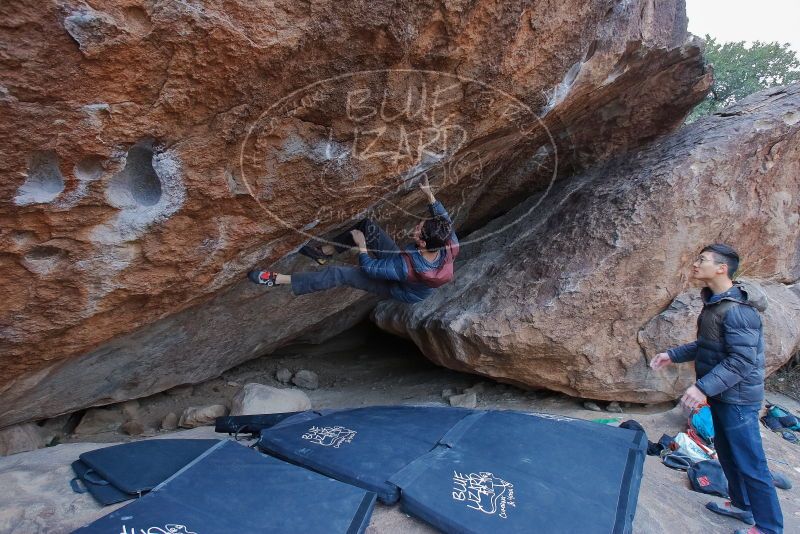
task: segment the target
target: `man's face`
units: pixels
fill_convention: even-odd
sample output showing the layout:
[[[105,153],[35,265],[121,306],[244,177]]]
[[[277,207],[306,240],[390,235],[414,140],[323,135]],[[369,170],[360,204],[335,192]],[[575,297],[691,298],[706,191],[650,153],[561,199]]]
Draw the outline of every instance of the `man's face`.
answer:
[[[718,263],[712,252],[706,251],[698,256],[692,265],[692,278],[702,281],[707,281],[712,279],[721,274],[725,273],[727,268],[724,263]]]

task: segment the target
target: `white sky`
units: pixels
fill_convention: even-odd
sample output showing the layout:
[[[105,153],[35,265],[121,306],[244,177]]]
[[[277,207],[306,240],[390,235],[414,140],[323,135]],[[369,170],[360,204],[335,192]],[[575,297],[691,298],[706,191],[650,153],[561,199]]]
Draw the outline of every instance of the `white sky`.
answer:
[[[800,0],[686,0],[689,21],[688,28],[690,32],[701,37],[707,33],[719,41],[777,41],[781,43],[788,42],[794,50],[800,54]]]

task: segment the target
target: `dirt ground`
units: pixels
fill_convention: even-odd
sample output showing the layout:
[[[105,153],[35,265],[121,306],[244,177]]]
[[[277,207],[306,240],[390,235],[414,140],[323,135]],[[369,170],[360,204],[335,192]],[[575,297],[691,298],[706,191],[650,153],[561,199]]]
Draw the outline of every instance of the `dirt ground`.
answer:
[[[685,429],[686,417],[672,402],[655,405],[621,405],[623,413],[590,411],[584,405],[584,400],[546,391],[527,391],[434,366],[422,356],[412,343],[389,336],[365,324],[320,345],[296,345],[241,365],[212,380],[192,386],[183,386],[138,401],[138,417],[146,429],[142,436],[129,436],[115,429],[82,434],[64,433],[63,428],[74,428],[81,414],[51,420],[44,425],[57,433],[57,446],[0,458],[0,528],[0,532],[68,532],[112,511],[114,507],[101,508],[87,495],[74,494],[69,490],[70,464],[81,452],[106,444],[152,437],[224,438],[210,427],[173,431],[159,430],[161,420],[170,412],[180,415],[185,407],[223,404],[230,407],[233,395],[246,383],[254,382],[285,388],[274,376],[280,368],[312,370],[319,376],[319,388],[306,391],[315,409],[377,405],[417,404],[446,405],[443,390],[456,391],[482,383],[476,407],[488,409],[511,409],[551,413],[615,424],[633,418],[642,424],[653,442],[664,433],[674,434]],[[665,533],[680,528],[682,534],[723,534],[745,525],[734,520],[713,515],[703,505],[714,498],[691,491],[685,473],[665,468],[655,456],[646,458],[634,528],[635,534]],[[432,533],[433,528],[404,513],[400,506],[377,505],[367,532],[371,534]],[[761,432],[771,468],[785,475],[796,484],[800,483],[800,448],[767,431]],[[800,532],[800,492],[792,490],[779,492],[786,522],[785,532]],[[800,414],[800,403],[772,389],[767,397]],[[41,481],[40,485],[18,484],[21,479]],[[122,414],[125,406],[104,408]],[[786,377],[779,384],[789,393]]]

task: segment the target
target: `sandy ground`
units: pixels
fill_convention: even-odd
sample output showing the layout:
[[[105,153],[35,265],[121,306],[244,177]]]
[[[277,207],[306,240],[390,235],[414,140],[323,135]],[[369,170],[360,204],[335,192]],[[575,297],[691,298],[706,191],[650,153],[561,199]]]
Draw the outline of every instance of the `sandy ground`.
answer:
[[[60,445],[0,459],[0,532],[67,532],[110,512],[114,507],[100,508],[89,496],[70,493],[68,482],[72,475],[69,465],[80,453],[105,444],[152,437],[222,437],[209,427],[173,432],[159,431],[160,422],[169,411],[179,415],[185,407],[218,404],[230,405],[230,400],[243,384],[253,382],[283,387],[274,377],[279,368],[312,370],[319,376],[319,389],[306,390],[315,408],[353,407],[371,405],[418,404],[446,405],[442,390],[456,390],[482,383],[484,391],[478,395],[478,408],[527,410],[590,419],[609,419],[610,425],[628,419],[637,419],[654,442],[664,433],[674,434],[685,428],[685,416],[670,403],[649,406],[623,405],[624,413],[597,412],[584,409],[583,400],[543,391],[526,391],[437,367],[426,360],[413,345],[364,326],[350,331],[324,344],[286,347],[279,352],[244,364],[207,383],[180,388],[139,400],[138,415],[146,430],[143,436],[131,437],[114,430],[80,435],[63,433],[57,438]],[[732,519],[721,518],[706,511],[702,505],[713,498],[690,491],[686,474],[665,468],[655,457],[647,457],[634,526],[635,533],[683,532],[709,534],[730,532],[745,525]],[[368,530],[370,534],[436,532],[425,524],[403,513],[399,506],[386,506],[378,504]],[[794,483],[800,483],[800,447],[788,443],[775,434],[762,432],[771,469],[785,473]],[[779,491],[786,524],[785,532],[800,532],[800,490]],[[800,402],[771,391],[768,398],[800,413]],[[50,421],[45,426],[53,430],[75,426],[75,416]],[[22,484],[22,480],[30,476],[40,484]]]

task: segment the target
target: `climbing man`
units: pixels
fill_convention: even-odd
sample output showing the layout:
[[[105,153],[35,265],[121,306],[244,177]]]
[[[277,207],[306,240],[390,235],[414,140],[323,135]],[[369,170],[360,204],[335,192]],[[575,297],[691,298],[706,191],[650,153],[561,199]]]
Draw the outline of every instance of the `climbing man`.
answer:
[[[293,294],[299,295],[328,289],[339,286],[348,286],[407,303],[418,302],[430,296],[436,288],[450,281],[453,277],[453,263],[459,251],[459,243],[453,229],[452,221],[442,204],[436,200],[427,179],[423,178],[419,187],[427,196],[431,217],[418,222],[413,233],[414,243],[407,245],[403,251],[378,225],[369,219],[363,219],[351,228],[333,239],[337,246],[326,244],[320,247],[309,244],[304,245],[299,252],[323,264],[337,252],[342,252],[354,246],[358,247],[359,266],[333,266],[314,272],[283,274],[271,271],[251,271],[247,276],[255,283],[267,286],[290,284]],[[369,256],[370,249],[376,257]]]
[[[783,517],[760,437],[759,413],[764,395],[765,360],[762,321],[759,313],[766,309],[766,296],[757,288],[731,278],[738,268],[739,256],[733,248],[722,243],[705,246],[693,264],[692,278],[705,284],[700,293],[704,304],[697,321],[697,340],[656,355],[649,365],[657,370],[674,363],[694,361],[697,381],[686,390],[680,402],[686,407],[692,409],[707,402],[710,406],[715,433],[715,446],[719,461],[727,478],[730,500],[721,505],[710,501],[705,507],[718,514],[733,517],[753,526],[749,529],[736,530],[736,534],[782,533]]]

